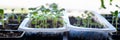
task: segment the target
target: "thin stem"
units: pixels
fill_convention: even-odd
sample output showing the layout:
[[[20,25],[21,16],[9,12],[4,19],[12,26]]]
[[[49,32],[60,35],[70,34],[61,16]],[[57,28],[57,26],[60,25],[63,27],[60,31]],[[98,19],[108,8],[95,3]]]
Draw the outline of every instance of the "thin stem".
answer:
[[[44,20],[45,24],[45,28],[47,28],[47,20]]]
[[[20,24],[21,19],[20,15],[19,17],[18,15],[18,21]]]
[[[52,19],[54,20],[53,22],[54,24],[53,23],[54,27],[54,29],[57,25],[57,18]]]
[[[87,22],[88,20],[87,24],[89,28],[90,19],[88,17]]]
[[[118,21],[118,17],[116,17],[116,27],[118,30],[118,25],[117,27]]]
[[[112,25],[114,21],[114,17],[112,17]]]
[[[83,23],[84,27],[87,27],[86,23],[86,19],[82,21],[84,22]]]
[[[1,18],[0,21],[2,21],[2,25],[3,25],[2,27],[4,28],[4,20],[3,21],[4,17],[4,10],[2,9],[0,9],[0,14]]]
[[[104,0],[101,0],[101,7],[105,9],[106,9],[105,5],[104,4]]]

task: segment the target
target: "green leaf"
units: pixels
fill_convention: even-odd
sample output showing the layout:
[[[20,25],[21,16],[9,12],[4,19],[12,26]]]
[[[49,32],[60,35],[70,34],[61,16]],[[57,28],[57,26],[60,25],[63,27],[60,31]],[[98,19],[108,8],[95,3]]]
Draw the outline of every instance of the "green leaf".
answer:
[[[66,10],[63,8],[59,10],[61,11],[59,12]]]
[[[101,0],[101,7],[105,9],[106,9],[105,5],[104,4],[104,0]]]
[[[87,9],[85,12],[84,10],[84,13],[88,13]]]
[[[24,10],[24,8],[21,8],[21,10]]]
[[[113,16],[118,17],[118,13],[119,13],[117,9],[116,11],[112,12],[111,12]]]
[[[116,5],[114,5],[118,8],[120,8],[120,6]]]
[[[112,1],[114,0],[110,0],[110,5],[112,5]]]
[[[114,17],[114,12],[111,11],[111,12]]]
[[[45,11],[46,15],[49,11],[50,13],[50,9],[46,9]]]
[[[59,6],[55,3],[52,3],[49,7],[53,9],[57,9],[58,7]]]
[[[111,3],[113,0],[110,0]]]
[[[29,10],[36,10],[36,8],[29,8]]]
[[[2,9],[0,9],[0,14],[4,14],[4,10]]]
[[[46,8],[42,5],[40,9],[42,12],[45,12]]]
[[[30,22],[33,24],[35,24],[37,22],[34,20]]]
[[[0,9],[0,18],[3,19],[4,17],[4,10],[2,9]]]
[[[38,14],[38,12],[34,12],[31,14],[36,15]]]
[[[19,15],[18,18],[17,17],[19,24],[21,20],[21,17]]]
[[[1,17],[4,16],[4,10],[2,9],[0,9],[0,15]]]
[[[115,17],[118,17],[118,10],[116,10],[115,13]]]
[[[79,22],[81,19],[78,15],[76,18]]]
[[[10,10],[13,12],[15,9]]]

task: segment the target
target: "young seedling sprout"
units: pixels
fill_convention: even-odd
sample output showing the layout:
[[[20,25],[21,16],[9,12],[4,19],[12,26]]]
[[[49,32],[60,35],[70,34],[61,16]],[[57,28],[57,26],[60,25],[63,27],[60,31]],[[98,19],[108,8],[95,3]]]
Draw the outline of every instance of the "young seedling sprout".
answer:
[[[51,11],[52,14],[54,14],[53,24],[55,28],[57,25],[57,16],[54,16],[57,14],[58,8],[57,4],[54,3],[49,6],[49,7]]]
[[[111,12],[113,16],[112,21],[112,25],[114,21],[114,17],[115,19],[115,25],[116,23],[115,27],[118,28],[117,23],[118,25],[118,10],[114,11],[116,12]]]
[[[50,24],[49,25],[47,21],[52,20],[52,23],[54,24],[52,24],[54,28],[58,26],[58,25],[61,26],[61,24],[56,23],[59,21],[60,23],[64,22],[61,20],[57,20],[61,17],[63,11],[64,11],[63,7],[62,9],[58,9],[57,4],[54,3],[50,5],[49,8],[47,8],[43,5],[37,10],[34,12],[32,12],[32,16],[30,17],[34,18],[31,20],[34,20],[30,23],[35,24],[35,27],[40,28],[41,27],[48,28],[48,24],[49,26]],[[38,14],[39,9],[40,11]]]
[[[18,19],[17,17],[19,23],[20,23],[23,15],[24,8],[21,8],[21,15],[18,15]]]
[[[3,21],[4,17],[4,10],[2,9],[0,9],[0,17],[1,15],[0,19],[1,17],[0,21],[1,21],[3,26],[2,26],[4,29],[4,19]]]
[[[31,18],[31,20],[33,20],[32,23],[32,24],[37,25],[37,18],[40,16],[37,16],[37,12],[33,12],[32,14],[33,14]],[[35,27],[36,27],[36,26],[35,25]],[[33,19],[32,19],[32,18],[33,18]]]
[[[51,11],[52,14],[54,14],[53,24],[55,28],[57,26],[58,18],[60,18],[61,15],[62,17],[62,13],[60,13],[66,9],[61,8],[63,9],[58,9],[58,5],[55,3],[54,3],[49,6],[49,7]]]
[[[107,9],[106,8],[104,4],[104,0],[101,0],[101,8]]]
[[[10,10],[12,11],[12,21],[14,18],[14,11],[15,9]]]
[[[78,22],[72,25],[80,26],[80,23],[81,19],[79,16],[74,19],[77,19]]]
[[[83,26],[86,27],[87,27],[87,23],[86,25],[87,21],[84,17],[84,19],[82,19]],[[85,14],[81,14],[83,18],[84,16],[85,18]]]
[[[43,16],[43,20],[44,26],[46,29],[48,25],[47,22],[47,16],[50,11],[49,9],[48,9],[43,6],[41,6],[40,10],[41,10]]]
[[[45,28],[47,28],[49,24],[47,24],[48,17],[48,13],[51,11],[49,9],[45,9],[45,11],[44,18],[45,16],[44,20]]]
[[[90,27],[91,18],[92,14],[91,16],[92,13],[90,13],[87,11],[85,11],[85,15],[86,13],[88,17],[86,18],[87,20],[87,26]]]

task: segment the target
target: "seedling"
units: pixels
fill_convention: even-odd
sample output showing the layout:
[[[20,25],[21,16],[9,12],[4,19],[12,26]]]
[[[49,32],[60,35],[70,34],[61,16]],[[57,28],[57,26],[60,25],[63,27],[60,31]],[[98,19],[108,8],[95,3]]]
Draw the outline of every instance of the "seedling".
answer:
[[[4,17],[4,10],[2,9],[0,9],[0,23],[1,21],[3,26],[2,26],[4,29],[4,19],[3,21]]]
[[[23,13],[24,9],[25,8],[21,8],[21,15],[18,15],[17,19],[20,24],[24,11]]]
[[[101,24],[95,21],[94,17],[96,16],[92,13],[93,12],[85,11],[80,14],[82,16],[73,17],[71,18],[70,16],[70,23],[75,26],[81,27],[92,28],[103,28],[103,24]],[[74,21],[76,22],[71,22]]]
[[[104,0],[101,0],[101,8],[107,9],[106,8],[104,4]]]
[[[35,25],[36,28],[42,28],[40,27],[47,28],[50,26],[54,28],[57,28],[55,27],[63,25],[63,20],[57,20],[60,19],[62,15],[62,11],[64,11],[64,9],[58,9],[57,4],[54,3],[50,5],[49,8],[47,8],[43,5],[39,8],[40,9],[35,11],[35,12],[32,12],[32,14],[31,18],[34,18],[32,20],[34,21],[30,22]],[[38,11],[39,11],[41,12],[36,12]]]
[[[115,25],[116,23],[115,27],[118,28],[117,23],[118,25],[118,10],[114,11],[116,12],[111,12],[113,16],[112,21],[112,25],[114,21],[115,20]],[[115,19],[114,19],[114,18],[115,18]]]
[[[14,16],[14,11],[15,9],[10,10],[12,11],[12,20],[15,19]]]

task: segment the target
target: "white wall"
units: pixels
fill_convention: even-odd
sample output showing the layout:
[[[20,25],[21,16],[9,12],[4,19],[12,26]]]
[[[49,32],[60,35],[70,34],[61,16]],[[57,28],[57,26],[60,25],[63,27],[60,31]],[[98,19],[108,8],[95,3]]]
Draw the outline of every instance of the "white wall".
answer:
[[[52,3],[56,3],[61,7],[63,7],[67,9],[77,9],[75,10],[83,9],[94,10],[98,10],[100,7],[100,0],[0,0],[0,7],[3,8],[24,8],[35,7],[39,6],[43,4],[50,3],[48,4]],[[105,0],[105,4],[108,9],[105,10],[108,11],[119,9],[117,8],[116,8],[109,6],[109,0]],[[113,0],[115,5],[116,2],[117,4],[120,3],[119,0]],[[103,10],[102,9],[102,11],[103,11]]]

